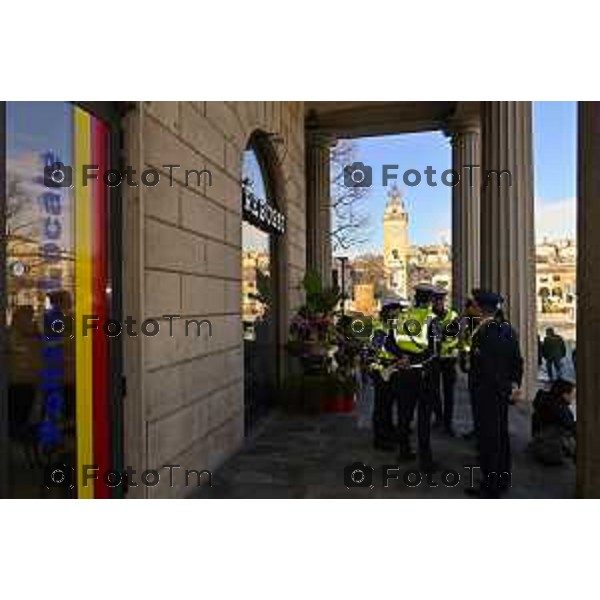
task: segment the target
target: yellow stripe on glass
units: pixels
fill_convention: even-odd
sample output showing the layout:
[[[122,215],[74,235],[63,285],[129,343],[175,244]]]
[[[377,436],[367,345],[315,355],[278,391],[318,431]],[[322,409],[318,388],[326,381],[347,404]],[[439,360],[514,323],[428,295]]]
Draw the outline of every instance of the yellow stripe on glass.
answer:
[[[90,331],[86,337],[82,335],[82,315],[92,315],[92,248],[91,191],[89,186],[83,187],[82,182],[83,165],[91,165],[91,116],[79,108],[74,107],[74,187],[75,239],[75,321],[74,326],[76,357],[76,410],[77,452],[77,489],[79,498],[94,498],[93,480],[88,481],[84,486],[84,466],[93,464],[93,426],[92,337]]]

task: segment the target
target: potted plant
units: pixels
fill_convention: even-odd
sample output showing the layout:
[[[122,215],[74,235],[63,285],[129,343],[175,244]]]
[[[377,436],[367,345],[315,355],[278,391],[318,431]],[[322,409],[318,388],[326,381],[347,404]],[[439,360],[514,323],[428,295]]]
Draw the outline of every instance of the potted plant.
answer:
[[[358,387],[355,377],[348,377],[339,381],[339,397],[338,404],[340,412],[352,412],[354,409],[356,392]]]
[[[352,378],[343,377],[333,373],[328,381],[321,400],[322,411],[329,413],[344,413],[351,412],[354,408],[355,393],[357,388],[356,381]]]
[[[328,369],[328,357],[331,351],[335,337],[333,313],[339,299],[339,294],[334,288],[324,288],[319,275],[313,271],[308,271],[305,275],[302,284],[305,294],[305,302],[292,320],[290,327],[290,337],[287,347],[288,353],[300,359],[303,371],[307,373],[325,373]]]

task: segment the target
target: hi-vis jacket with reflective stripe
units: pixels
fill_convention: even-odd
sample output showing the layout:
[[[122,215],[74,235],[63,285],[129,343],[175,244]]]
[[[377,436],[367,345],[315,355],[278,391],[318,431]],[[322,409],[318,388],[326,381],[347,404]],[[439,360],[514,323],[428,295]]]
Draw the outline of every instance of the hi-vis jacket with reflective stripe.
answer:
[[[458,313],[452,309],[448,309],[444,317],[440,320],[440,324],[442,336],[440,344],[440,358],[447,358],[456,357],[458,354],[460,341],[460,325],[458,322]]]
[[[385,348],[385,341],[388,336],[381,327],[374,327],[370,342],[372,361],[371,359],[370,368],[373,371],[380,371],[392,361],[396,360],[396,357]],[[373,324],[380,325],[377,322]]]
[[[429,334],[429,329],[431,322],[435,317],[429,305],[422,307],[410,307],[407,312],[403,313],[398,320],[398,326],[395,335],[395,340],[398,347],[402,352],[415,355],[423,354],[428,351],[430,347]]]

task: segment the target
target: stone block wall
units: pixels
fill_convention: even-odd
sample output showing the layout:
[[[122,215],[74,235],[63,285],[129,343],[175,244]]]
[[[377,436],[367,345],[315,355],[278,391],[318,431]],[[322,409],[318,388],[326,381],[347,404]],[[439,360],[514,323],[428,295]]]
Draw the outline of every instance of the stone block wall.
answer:
[[[154,337],[125,338],[125,368],[129,390],[125,402],[125,462],[137,470],[158,469],[162,477],[159,486],[130,488],[129,497],[160,497],[185,496],[190,490],[183,485],[184,469],[215,469],[243,443],[243,346],[241,317],[241,184],[242,154],[252,133],[258,130],[277,135],[276,154],[281,196],[278,200],[287,217],[287,231],[281,240],[281,302],[283,327],[302,299],[298,286],[305,268],[304,108],[302,102],[138,102],[124,119],[126,161],[139,173],[151,167],[162,173],[159,185],[124,189],[124,313],[141,321],[150,318],[158,320],[162,330]],[[198,337],[192,324],[186,337],[184,319],[211,320],[213,336],[208,336],[208,325],[202,326]],[[209,170],[212,177],[192,175],[185,186],[185,169]],[[169,464],[182,465],[173,471],[173,487],[169,480],[169,471],[160,467]],[[167,313],[183,317],[172,321],[172,336]],[[182,165],[172,169],[172,186],[169,180],[169,164]]]

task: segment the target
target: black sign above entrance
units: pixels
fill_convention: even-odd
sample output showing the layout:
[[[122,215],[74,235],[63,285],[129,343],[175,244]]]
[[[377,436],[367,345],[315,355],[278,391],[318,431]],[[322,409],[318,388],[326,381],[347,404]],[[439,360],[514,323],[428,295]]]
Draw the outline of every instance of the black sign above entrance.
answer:
[[[271,233],[281,234],[285,233],[286,221],[286,216],[267,200],[256,196],[252,190],[248,180],[243,180],[242,185],[243,217],[253,225],[266,232]]]

